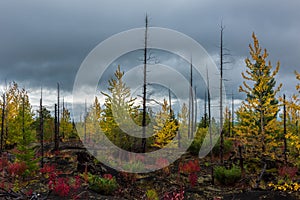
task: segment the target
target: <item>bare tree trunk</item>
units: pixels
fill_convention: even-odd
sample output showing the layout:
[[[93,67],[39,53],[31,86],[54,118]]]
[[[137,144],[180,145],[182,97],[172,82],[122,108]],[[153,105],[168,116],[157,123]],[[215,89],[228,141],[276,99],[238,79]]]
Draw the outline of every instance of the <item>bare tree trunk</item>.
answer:
[[[261,105],[260,114],[260,118],[261,134],[262,150],[262,154],[265,153],[265,137],[264,122],[264,114],[262,106]]]
[[[208,71],[207,74],[207,85],[208,101],[208,119],[209,125],[208,123],[209,129],[210,145],[210,155],[211,169],[212,185],[214,185],[214,173],[213,160],[212,147],[213,149],[212,142],[212,132],[211,115],[211,102],[210,95],[209,82]],[[206,102],[206,99],[205,100]]]
[[[231,120],[232,125],[232,129],[230,130],[232,130],[231,135],[232,138],[234,135],[234,96],[232,92],[232,114],[231,118],[232,122]]]
[[[287,134],[286,129],[286,101],[285,94],[283,95],[284,103],[284,133],[283,137],[284,141],[284,149],[283,154],[284,152],[284,156],[285,166],[287,163],[287,147],[286,132]]]
[[[57,110],[57,104],[55,104],[55,119],[54,117],[55,128],[54,143],[54,149],[56,152],[59,148],[59,142],[58,129],[58,125]]]
[[[3,142],[4,138],[4,130],[5,114],[5,102],[6,104],[5,97],[5,92],[3,95],[3,99],[2,112],[2,116],[1,123],[2,121],[1,126],[1,154],[3,150],[3,146],[4,140]]]
[[[196,132],[197,128],[197,110],[198,112],[197,107],[197,99],[196,86],[194,88],[195,93],[195,97],[194,104],[195,102],[194,106],[195,105],[194,107],[195,111],[194,116],[195,114],[194,123],[194,127],[193,131]]]
[[[145,39],[144,44],[145,42],[144,49],[144,75],[143,92],[143,108],[142,125],[142,153],[145,153],[146,151],[146,97],[147,75],[146,77],[147,69],[147,43],[148,25],[148,17],[146,14],[145,23]]]
[[[223,159],[224,153],[224,141],[223,124],[223,95],[222,90],[223,84],[222,86],[223,80],[223,32],[224,28],[221,24],[221,28],[220,49],[220,160],[222,165],[224,162],[224,157]]]
[[[190,119],[191,123],[190,123],[191,125],[190,130],[191,130],[190,134],[191,138],[193,138],[194,128],[194,104],[193,89],[193,76],[192,61],[191,59],[190,72],[190,102],[191,106],[190,115],[191,115]]]
[[[85,99],[85,104],[84,119],[84,141],[87,142],[87,133],[86,129],[87,117],[87,104]]]
[[[57,84],[57,125],[58,137],[60,137],[60,86],[58,82]]]
[[[206,92],[205,90],[204,104],[204,125],[205,129],[207,126],[206,121],[207,123],[207,109],[206,111],[207,107],[206,103],[207,105],[207,99]]]
[[[43,116],[42,101],[42,89],[41,87],[41,91],[40,106],[40,114],[39,112],[40,118],[40,134],[41,150],[41,168],[43,168],[44,164],[44,160],[43,162],[44,156],[44,137],[43,122]]]
[[[63,96],[62,109],[62,120],[65,120],[65,109],[64,102],[64,98]],[[62,139],[66,138],[65,137],[65,121],[63,125],[64,125],[62,128]]]
[[[172,116],[172,107],[171,96],[171,92],[169,88],[168,92],[169,98],[169,105],[170,119]]]
[[[24,95],[22,97],[22,133],[23,141],[25,141],[26,140],[25,135],[25,104],[24,106],[25,102]]]

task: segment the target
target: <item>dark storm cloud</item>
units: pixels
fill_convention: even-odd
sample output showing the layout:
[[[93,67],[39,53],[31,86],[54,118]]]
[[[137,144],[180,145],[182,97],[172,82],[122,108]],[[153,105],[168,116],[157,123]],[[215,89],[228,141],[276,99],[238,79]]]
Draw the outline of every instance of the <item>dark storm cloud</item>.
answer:
[[[224,43],[226,48],[230,49],[229,64],[225,65],[226,70],[224,73],[229,94],[232,90],[238,97],[243,98],[237,92],[238,86],[241,82],[240,72],[245,70],[244,59],[249,56],[248,44],[251,43],[251,35],[253,31],[257,34],[262,46],[268,49],[273,66],[278,60],[282,61],[278,82],[284,82],[283,91],[289,94],[293,93],[296,82],[293,71],[299,68],[300,42],[299,38],[300,32],[299,12],[300,2],[296,0],[283,2],[278,0],[260,1],[240,1],[230,0],[226,1],[202,0],[142,1],[138,0],[120,1],[113,0],[109,1],[83,1],[75,0],[63,1],[59,0],[47,1],[19,1],[9,0],[0,2],[0,80],[3,85],[5,78],[9,81],[14,80],[32,88],[43,86],[51,89],[56,87],[56,82],[60,82],[64,90],[71,92],[76,73],[81,63],[88,53],[100,42],[114,34],[133,28],[142,27],[146,12],[150,17],[150,25],[174,29],[188,35],[204,46],[218,64],[219,62],[219,35],[221,20],[225,27],[224,34]]]

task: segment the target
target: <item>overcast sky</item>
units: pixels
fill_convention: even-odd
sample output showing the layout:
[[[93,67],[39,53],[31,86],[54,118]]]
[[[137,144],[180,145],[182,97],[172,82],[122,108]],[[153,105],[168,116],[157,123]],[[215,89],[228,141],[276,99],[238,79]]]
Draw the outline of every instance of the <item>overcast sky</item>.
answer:
[[[285,93],[289,96],[295,92],[296,79],[294,74],[294,70],[300,71],[300,63],[299,59],[300,53],[300,0],[281,1],[277,0],[266,0],[262,1],[254,0],[229,0],[225,1],[209,0],[119,0],[99,1],[85,0],[53,0],[49,1],[31,0],[24,1],[10,0],[0,0],[0,86],[13,80],[30,91],[32,103],[36,105],[40,86],[42,85],[46,93],[44,101],[50,105],[55,99],[56,82],[60,82],[63,96],[70,102],[73,84],[77,71],[84,59],[93,48],[101,42],[114,34],[134,28],[143,27],[145,14],[148,13],[150,26],[170,28],[188,35],[202,45],[219,65],[219,49],[220,27],[221,21],[225,27],[224,34],[224,45],[229,50],[229,55],[225,57],[225,61],[231,61],[225,67],[224,76],[226,80],[225,85],[228,92],[233,92],[237,98],[243,99],[243,96],[238,94],[237,89],[242,80],[240,73],[245,70],[244,59],[249,56],[248,44],[252,42],[251,37],[252,32],[256,33],[262,47],[267,48],[273,66],[279,60],[281,65],[277,81],[283,83],[283,87],[281,93]]]

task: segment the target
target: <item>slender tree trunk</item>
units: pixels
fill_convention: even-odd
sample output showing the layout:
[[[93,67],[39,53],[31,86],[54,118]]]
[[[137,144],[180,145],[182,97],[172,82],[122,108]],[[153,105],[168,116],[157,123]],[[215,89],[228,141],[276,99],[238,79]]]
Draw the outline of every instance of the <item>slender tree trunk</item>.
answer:
[[[208,101],[208,123],[209,129],[210,145],[210,155],[211,169],[212,185],[214,185],[214,174],[213,159],[212,148],[213,150],[212,139],[212,132],[211,115],[211,102],[210,95],[209,82],[208,71],[207,74],[207,85]]]
[[[84,121],[84,141],[87,142],[87,131],[86,128],[87,130],[86,126],[87,128],[86,122],[87,124],[87,104],[85,99],[85,106]]]
[[[194,132],[194,103],[193,88],[193,70],[192,61],[191,59],[190,72],[190,100],[191,108],[190,115],[191,115],[190,119],[191,123],[190,123],[191,125],[190,130],[191,130],[190,134],[191,138],[195,137],[193,136]]]
[[[143,108],[142,125],[142,153],[145,153],[146,151],[146,95],[147,89],[146,91],[147,81],[147,46],[148,22],[148,17],[146,14],[145,23],[145,27],[144,50],[144,75],[143,92]]]
[[[58,82],[57,84],[57,125],[58,137],[60,137],[60,86]]]
[[[231,120],[232,125],[232,129],[230,130],[232,130],[231,135],[232,138],[234,135],[234,96],[232,92],[232,115],[231,119],[232,121]]]
[[[223,156],[224,154],[224,141],[223,124],[223,95],[222,91],[223,85],[222,86],[223,80],[223,31],[224,29],[222,25],[221,26],[221,32],[220,45],[221,43],[220,52],[220,156],[221,164],[225,163],[224,162]]]
[[[24,140],[24,143],[27,138],[25,138],[25,104],[24,106],[25,102],[24,95],[22,97],[22,132],[23,142]]]
[[[65,124],[66,126],[65,119],[65,109],[64,102],[64,98],[63,96],[62,109],[62,119],[63,123],[62,130],[62,139],[66,138],[65,137]]]
[[[264,122],[264,114],[262,106],[261,105],[260,112],[260,120],[261,132],[261,136],[262,150],[262,154],[265,153],[265,137]]]
[[[169,105],[170,119],[172,116],[172,105],[171,96],[171,92],[169,88],[168,92],[169,98]]]
[[[5,102],[6,104],[5,99],[5,92],[3,95],[3,99],[2,112],[1,127],[1,154],[3,150],[3,146],[4,140],[3,142],[4,138],[4,131],[5,115]]]
[[[39,112],[40,118],[40,135],[41,151],[41,168],[43,168],[44,164],[44,160],[43,162],[44,156],[44,138],[43,117],[42,101],[42,89],[41,87],[41,91],[40,106],[40,114]]]
[[[227,136],[230,137],[231,133],[231,110],[230,112],[228,108],[228,131]]]
[[[287,134],[286,129],[286,101],[285,94],[283,95],[284,103],[284,132],[283,136],[284,142],[284,149],[283,154],[284,152],[284,156],[285,166],[287,163],[287,147],[286,132]]]
[[[54,141],[54,149],[56,152],[59,148],[59,143],[58,128],[58,124],[57,109],[57,104],[55,104],[55,119],[54,117],[55,124],[54,122],[55,126],[55,130]]]
[[[198,112],[197,107],[197,99],[196,86],[194,88],[195,93],[195,97],[194,104],[195,102],[194,107],[195,111],[194,116],[195,114],[194,123],[194,127],[193,131],[196,132],[197,128],[197,110]]]
[[[206,121],[207,123],[207,109],[206,111],[207,107],[206,103],[207,105],[207,99],[206,92],[205,90],[204,104],[204,128],[208,127],[207,126]]]

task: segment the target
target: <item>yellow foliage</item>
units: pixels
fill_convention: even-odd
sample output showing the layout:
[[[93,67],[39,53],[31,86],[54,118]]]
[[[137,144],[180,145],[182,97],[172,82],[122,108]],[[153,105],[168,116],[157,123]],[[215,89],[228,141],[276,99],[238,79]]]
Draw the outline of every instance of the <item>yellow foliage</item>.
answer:
[[[166,100],[164,100],[164,102],[162,106],[162,110],[157,114],[156,119],[156,124],[154,127],[155,139],[155,143],[151,146],[162,148],[166,145],[170,143],[174,138],[176,136],[176,132],[178,128],[178,126],[176,123],[175,119],[171,115],[169,109],[170,111],[170,107],[168,105]]]
[[[281,84],[275,88],[275,76],[278,72],[280,65],[279,61],[277,64],[275,70],[272,71],[272,67],[271,62],[267,62],[266,59],[268,56],[267,50],[262,51],[257,38],[253,32],[252,39],[253,37],[253,45],[249,44],[250,53],[252,60],[248,58],[245,61],[247,69],[242,74],[242,76],[245,80],[238,90],[248,95],[237,112],[238,123],[235,127],[235,131],[238,139],[245,145],[246,151],[251,153],[247,155],[252,157],[254,153],[257,156],[267,155],[274,158],[278,153],[282,145],[279,134],[280,128],[278,121],[276,120],[276,116],[279,110],[279,106],[276,97],[277,92],[281,89]]]

